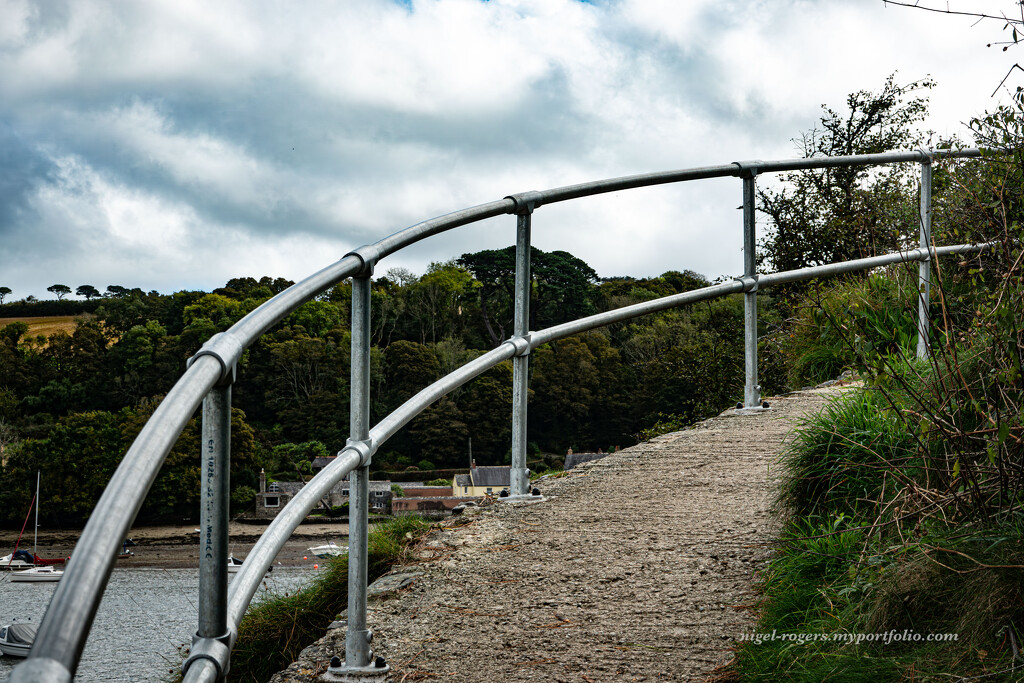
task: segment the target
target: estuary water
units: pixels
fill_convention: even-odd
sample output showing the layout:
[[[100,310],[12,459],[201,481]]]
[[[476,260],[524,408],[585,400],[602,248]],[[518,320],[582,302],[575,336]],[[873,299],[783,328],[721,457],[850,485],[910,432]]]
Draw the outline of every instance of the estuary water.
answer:
[[[152,569],[134,568],[114,570],[92,627],[75,680],[79,683],[154,681],[168,680],[170,670],[179,670],[184,657],[179,649],[190,644],[197,625],[198,573],[196,569]],[[8,576],[0,573],[0,619],[5,625],[14,620],[40,622],[57,584],[53,583],[11,583]],[[313,569],[279,567],[266,576],[254,602],[270,593],[291,593],[308,583],[316,573]],[[0,656],[0,681],[7,680],[14,666],[24,659]]]

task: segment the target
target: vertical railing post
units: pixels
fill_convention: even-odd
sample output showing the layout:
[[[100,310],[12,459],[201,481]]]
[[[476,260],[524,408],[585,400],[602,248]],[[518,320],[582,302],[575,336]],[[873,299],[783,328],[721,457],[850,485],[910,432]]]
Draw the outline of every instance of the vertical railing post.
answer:
[[[346,640],[346,665],[351,669],[369,666],[370,650],[366,625],[366,613],[368,510],[368,466],[360,466],[350,474],[348,586],[348,618]],[[368,275],[352,278],[352,293],[350,396],[350,440],[356,442],[367,441],[369,433],[369,348],[370,318],[370,280]]]
[[[373,634],[367,626],[369,467],[371,450],[369,446],[370,414],[370,322],[372,266],[368,264],[366,270],[352,279],[351,362],[350,387],[350,436],[348,445],[357,448],[363,457],[363,463],[350,474],[348,572],[348,611],[344,667],[332,665],[323,680],[348,680],[353,681],[384,680],[389,670],[383,660],[375,666],[371,645]]]
[[[745,368],[744,408],[755,408],[761,405],[760,387],[758,383],[758,367],[757,346],[758,342],[757,323],[756,227],[755,216],[755,179],[759,162],[738,163],[742,170],[744,265],[743,280],[745,285],[744,294],[744,334]]]
[[[201,480],[202,484],[200,522],[202,536],[199,560],[199,594],[197,639],[223,639],[228,637],[227,618],[227,604],[230,480],[231,384],[226,382],[213,388],[203,401]]]
[[[522,344],[522,350],[513,359],[512,434],[512,458],[510,476],[510,493],[512,497],[522,497],[529,493],[529,472],[526,461],[527,434],[529,349],[527,344]],[[513,339],[525,341],[528,337],[531,289],[532,283],[530,268],[531,244],[531,220],[534,204],[528,202],[517,209],[516,259]]]
[[[932,159],[926,151],[922,150],[924,157],[921,162],[920,209],[920,231],[919,244],[922,255],[919,266],[918,308],[917,329],[918,334],[917,347],[917,358],[926,359],[929,355],[929,341],[930,267],[932,201]]]

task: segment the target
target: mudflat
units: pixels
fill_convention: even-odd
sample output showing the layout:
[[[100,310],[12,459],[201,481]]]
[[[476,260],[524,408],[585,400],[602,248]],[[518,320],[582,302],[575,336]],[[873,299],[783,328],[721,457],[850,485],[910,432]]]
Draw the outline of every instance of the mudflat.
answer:
[[[132,557],[117,560],[117,567],[176,568],[198,567],[200,533],[196,524],[186,525],[133,527],[127,536],[137,544],[129,549],[134,553]],[[282,566],[305,566],[317,561],[306,551],[310,547],[332,541],[340,544],[347,541],[348,525],[344,523],[306,523],[298,526],[273,563]],[[41,527],[38,534],[38,554],[44,558],[70,557],[82,530],[72,529],[46,529]],[[267,527],[266,523],[236,522],[230,524],[230,552],[237,557],[244,558]],[[0,555],[5,555],[13,551],[19,535],[19,530],[0,529]],[[19,547],[31,551],[33,542],[32,528],[26,528]]]

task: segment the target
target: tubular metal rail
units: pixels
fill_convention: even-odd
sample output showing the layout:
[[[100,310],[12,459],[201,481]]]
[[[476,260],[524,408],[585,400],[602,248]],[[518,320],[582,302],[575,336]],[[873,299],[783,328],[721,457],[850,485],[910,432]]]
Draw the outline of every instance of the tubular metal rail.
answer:
[[[11,674],[12,683],[71,682],[120,546],[167,455],[196,409],[203,405],[199,618],[191,654],[183,664],[184,680],[190,683],[224,680],[238,626],[265,573],[282,546],[308,512],[340,479],[351,473],[348,622],[345,661],[328,669],[327,680],[382,681],[389,668],[381,658],[374,659],[366,617],[368,480],[370,459],[382,444],[436,399],[507,359],[514,360],[511,500],[528,498],[529,472],[526,466],[527,374],[530,351],[538,346],[580,332],[689,303],[742,292],[745,299],[745,408],[756,411],[762,406],[757,371],[756,291],[769,286],[910,261],[920,261],[918,305],[918,356],[928,356],[930,259],[944,254],[984,250],[987,244],[934,247],[931,243],[931,165],[934,158],[979,157],[980,150],[920,150],[895,153],[773,161],[756,161],[632,176],[515,195],[427,220],[356,250],[264,303],[229,329],[210,338],[189,363],[186,371],[166,396],[125,455],[89,519],[42,622],[29,657]],[[598,314],[535,332],[528,332],[531,215],[543,205],[632,188],[727,176],[742,178],[744,249],[744,275],[730,281]],[[227,575],[231,388],[242,351],[306,301],[352,276],[350,438],[335,460],[303,487],[267,528],[228,588]],[[369,423],[370,281],[374,266],[386,256],[430,236],[501,214],[517,215],[514,336],[418,393],[371,429]],[[821,168],[908,163],[921,166],[920,247],[914,250],[772,274],[757,274],[755,266],[755,178],[761,173]]]

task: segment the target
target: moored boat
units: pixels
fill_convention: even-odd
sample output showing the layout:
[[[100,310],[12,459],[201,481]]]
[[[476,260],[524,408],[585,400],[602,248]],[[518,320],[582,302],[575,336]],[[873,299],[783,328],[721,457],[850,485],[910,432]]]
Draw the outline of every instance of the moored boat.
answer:
[[[34,556],[26,550],[15,550],[17,551],[0,558],[0,569],[5,570],[20,570],[35,566]]]
[[[318,558],[324,559],[344,555],[346,548],[339,546],[332,541],[331,541],[326,544],[308,548],[308,552]]]
[[[12,582],[58,582],[64,574],[63,570],[54,569],[52,566],[37,566],[26,570],[13,572],[10,577]]]
[[[24,622],[16,622],[0,628],[0,653],[10,656],[19,657],[27,657],[37,632],[37,624]]]

